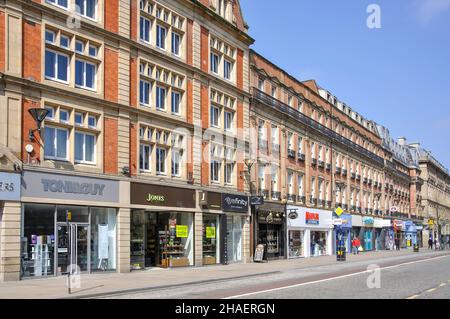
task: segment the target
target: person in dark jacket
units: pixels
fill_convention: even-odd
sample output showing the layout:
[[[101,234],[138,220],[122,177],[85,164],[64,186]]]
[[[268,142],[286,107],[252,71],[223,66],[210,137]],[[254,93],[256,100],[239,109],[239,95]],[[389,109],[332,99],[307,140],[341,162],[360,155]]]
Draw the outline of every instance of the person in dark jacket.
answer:
[[[433,239],[430,237],[428,241],[428,249],[433,249]]]

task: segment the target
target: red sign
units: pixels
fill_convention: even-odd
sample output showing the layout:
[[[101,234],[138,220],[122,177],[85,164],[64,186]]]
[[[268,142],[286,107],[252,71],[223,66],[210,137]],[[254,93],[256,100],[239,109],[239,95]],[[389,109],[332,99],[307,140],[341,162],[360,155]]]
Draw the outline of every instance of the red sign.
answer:
[[[306,224],[308,224],[319,225],[319,214],[317,213],[306,212]]]
[[[393,222],[394,230],[402,230],[403,226],[403,222],[400,220],[394,220]]]

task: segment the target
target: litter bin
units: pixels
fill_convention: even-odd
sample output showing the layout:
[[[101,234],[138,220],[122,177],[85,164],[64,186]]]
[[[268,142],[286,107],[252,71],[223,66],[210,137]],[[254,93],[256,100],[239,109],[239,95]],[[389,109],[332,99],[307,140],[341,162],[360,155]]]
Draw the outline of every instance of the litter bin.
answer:
[[[415,252],[419,252],[419,245],[418,244],[414,244],[413,252],[414,251]]]

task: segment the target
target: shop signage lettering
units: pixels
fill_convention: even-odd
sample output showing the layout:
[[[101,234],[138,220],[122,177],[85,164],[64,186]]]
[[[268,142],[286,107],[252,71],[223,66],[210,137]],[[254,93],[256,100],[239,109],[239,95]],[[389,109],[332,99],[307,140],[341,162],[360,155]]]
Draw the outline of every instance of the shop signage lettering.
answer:
[[[82,183],[67,181],[56,180],[42,179],[41,182],[42,183],[44,192],[47,192],[73,194],[96,195],[103,196],[103,192],[105,188],[106,184],[88,183]]]
[[[0,192],[14,192],[15,187],[14,183],[8,183],[0,182]]]
[[[20,200],[20,176],[19,174],[7,173],[0,173],[0,200]]]
[[[163,203],[165,201],[165,197],[162,195],[148,194],[147,201],[147,202],[154,203],[154,202]]]
[[[53,199],[85,201],[97,203],[102,202],[117,203],[119,199],[119,182],[114,180],[106,179],[93,178],[81,176],[71,176],[62,174],[46,173],[30,171],[24,171],[20,184],[20,178],[19,180],[21,193],[22,197],[37,198],[49,198]]]
[[[247,212],[248,210],[249,199],[245,196],[235,195],[226,194],[222,194],[222,207],[223,211],[234,212]]]
[[[399,220],[394,220],[394,228],[400,230],[404,229],[403,228],[403,221]]]
[[[260,196],[252,196],[251,199],[251,205],[263,205],[264,203],[264,197]]]
[[[319,225],[319,214],[317,213],[306,212],[305,216],[306,218],[306,224],[313,225]]]

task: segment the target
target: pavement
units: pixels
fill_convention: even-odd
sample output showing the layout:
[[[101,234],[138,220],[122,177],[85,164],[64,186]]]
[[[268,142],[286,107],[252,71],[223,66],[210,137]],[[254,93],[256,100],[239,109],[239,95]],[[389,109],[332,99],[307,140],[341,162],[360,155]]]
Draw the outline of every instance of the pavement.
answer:
[[[136,271],[125,274],[113,273],[91,274],[82,275],[80,279],[81,285],[69,295],[67,289],[67,277],[56,277],[24,280],[17,282],[8,282],[0,283],[0,299],[27,299],[90,298],[153,298],[184,298],[189,299],[202,298],[246,298],[249,292],[248,298],[263,298],[274,295],[269,290],[297,284],[309,284],[316,281],[321,281],[338,276],[355,276],[352,280],[359,278],[355,273],[366,271],[368,265],[375,264],[381,267],[394,267],[398,264],[423,261],[437,264],[436,272],[450,275],[450,251],[429,251],[422,249],[420,253],[415,253],[410,250],[394,251],[367,252],[357,255],[347,255],[347,262],[337,262],[335,256],[325,256],[305,259],[283,260],[271,261],[267,263],[256,263],[221,265],[202,267],[163,269],[155,268],[143,271]],[[284,295],[280,293],[280,298],[298,295],[296,290],[295,293]],[[318,290],[316,297],[326,297],[322,290]],[[420,290],[411,289],[411,296]],[[263,291],[262,295],[252,294],[256,291]],[[290,290],[284,288],[276,291],[282,292]],[[270,295],[263,295],[265,290]],[[340,290],[339,284],[334,288]],[[417,276],[409,279],[413,281]]]

